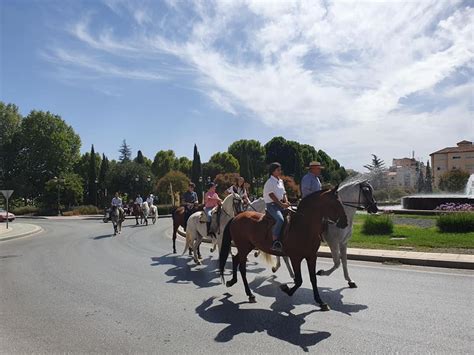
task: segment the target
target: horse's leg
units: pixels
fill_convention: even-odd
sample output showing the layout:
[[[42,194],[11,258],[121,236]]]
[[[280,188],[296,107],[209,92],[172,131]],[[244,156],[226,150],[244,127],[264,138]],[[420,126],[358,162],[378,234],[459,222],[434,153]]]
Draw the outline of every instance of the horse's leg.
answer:
[[[357,288],[357,287],[356,283],[352,281],[350,277],[348,272],[347,259],[347,245],[341,245],[343,244],[340,245],[341,259],[343,268],[344,276],[350,288]]]
[[[340,258],[341,260],[339,244],[333,242],[335,241],[326,239],[326,241],[330,249],[334,264],[333,267],[327,270],[320,269],[317,273],[317,275],[324,276],[328,276],[332,274],[340,265]]]
[[[277,261],[276,265],[272,267],[272,272],[274,273],[278,271],[278,270],[281,266],[281,260],[280,256],[278,256],[276,257]]]
[[[200,244],[202,240],[202,236],[198,233],[196,233],[196,237],[193,241],[193,247],[192,245],[193,253],[193,257],[196,264],[200,265],[202,264],[200,260],[198,252],[197,253]]]
[[[202,238],[201,238],[198,245],[197,246],[197,254],[199,259],[202,259],[202,256],[200,252],[200,247],[202,240]]]
[[[290,296],[292,296],[297,289],[302,285],[301,264],[302,258],[298,257],[299,258],[291,258],[291,262],[295,275],[294,281],[294,285],[291,289],[285,284],[281,285],[280,287],[282,291],[286,293]]]
[[[313,289],[314,298],[316,302],[320,307],[322,312],[323,311],[327,311],[329,310],[329,306],[325,303],[322,300],[319,294],[318,287],[317,288],[316,269],[316,255],[306,259],[307,261],[308,269],[310,277],[310,279]]]
[[[247,256],[251,249],[245,253],[240,253],[240,250],[239,253],[239,267],[242,279],[245,289],[246,293],[249,298],[249,302],[252,303],[256,303],[255,297],[252,293],[248,284],[248,282],[246,276],[246,266]]]
[[[237,255],[233,256],[232,255],[233,269],[233,274],[232,279],[226,282],[226,286],[229,287],[233,286],[236,282],[237,284],[237,269],[239,265],[239,256],[237,252]]]
[[[173,220],[173,233],[172,237],[173,249],[173,253],[176,253],[176,243],[177,233],[177,229],[179,228],[179,224],[178,226]]]
[[[291,266],[289,258],[286,256],[284,256],[283,259],[288,270],[290,276],[293,280],[295,277],[295,275]]]
[[[138,220],[139,216],[137,213],[135,216],[136,221],[136,225],[140,225],[139,224]]]

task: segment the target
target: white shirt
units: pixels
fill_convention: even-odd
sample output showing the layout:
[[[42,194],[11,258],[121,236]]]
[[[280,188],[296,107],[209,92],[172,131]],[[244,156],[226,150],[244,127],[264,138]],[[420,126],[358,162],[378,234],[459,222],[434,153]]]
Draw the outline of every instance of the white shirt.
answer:
[[[240,187],[236,187],[233,185],[226,190],[229,194],[235,193],[234,188],[237,190],[237,194],[242,198],[248,197],[247,196],[247,194],[245,188]]]
[[[148,197],[146,201],[150,207],[153,206],[154,202],[154,198],[152,197]]]
[[[114,197],[111,202],[111,205],[114,206],[120,207],[122,206],[122,202],[121,198],[117,197]]]
[[[272,175],[266,182],[264,186],[263,195],[266,204],[267,203],[272,203],[274,202],[269,195],[271,194],[269,193],[274,193],[274,194],[279,201],[283,200],[283,198],[286,193],[283,180],[276,178]]]
[[[135,201],[136,204],[142,205],[143,203],[143,199],[141,197],[137,197]]]

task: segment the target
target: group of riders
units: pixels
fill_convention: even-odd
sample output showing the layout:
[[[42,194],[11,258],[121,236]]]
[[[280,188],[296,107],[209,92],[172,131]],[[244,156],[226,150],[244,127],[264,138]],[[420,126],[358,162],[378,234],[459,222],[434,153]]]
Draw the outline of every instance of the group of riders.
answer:
[[[119,211],[119,216],[122,221],[123,221],[125,217],[125,213],[122,199],[119,194],[120,193],[116,192],[114,197],[111,202],[111,207],[113,208],[117,208]],[[143,199],[140,194],[137,194],[135,200],[133,201],[132,208],[134,204],[136,206],[142,207],[144,202]],[[154,204],[155,200],[155,196],[153,194],[149,194],[145,201],[148,205],[151,208]]]
[[[268,172],[269,176],[263,188],[263,198],[266,205],[266,211],[275,221],[272,230],[273,241],[272,250],[278,252],[282,252],[282,245],[281,238],[284,221],[284,211],[290,207],[290,205],[283,181],[281,178],[282,172],[281,163],[275,162],[269,165]],[[324,168],[320,162],[312,161],[308,167],[308,173],[301,179],[301,194],[303,198],[312,193],[321,190],[321,183],[319,179],[321,172]],[[216,191],[217,186],[214,182],[210,182],[207,187],[207,191],[204,195],[204,213],[207,218],[207,226],[208,234],[212,234],[211,226],[212,212],[216,207],[221,206],[222,202]],[[187,219],[197,210],[199,202],[197,194],[195,191],[195,184],[191,182],[183,196],[182,204],[185,208],[185,227]],[[226,195],[233,194],[238,195],[241,199],[244,206],[244,210],[251,204],[245,186],[245,181],[243,177],[238,177],[232,186],[225,191]]]

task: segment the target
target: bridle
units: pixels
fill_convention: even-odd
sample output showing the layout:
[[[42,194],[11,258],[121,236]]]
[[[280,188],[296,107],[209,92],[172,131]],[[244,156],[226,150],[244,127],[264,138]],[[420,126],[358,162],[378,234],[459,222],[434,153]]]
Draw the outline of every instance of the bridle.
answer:
[[[363,182],[359,183],[359,189],[358,200],[357,202],[347,201],[341,201],[342,204],[346,206],[354,208],[358,210],[362,210],[369,209],[376,207],[376,201],[373,199],[372,190],[371,186],[367,183],[366,182]],[[366,203],[365,205],[361,203],[361,199],[362,195],[365,197]]]

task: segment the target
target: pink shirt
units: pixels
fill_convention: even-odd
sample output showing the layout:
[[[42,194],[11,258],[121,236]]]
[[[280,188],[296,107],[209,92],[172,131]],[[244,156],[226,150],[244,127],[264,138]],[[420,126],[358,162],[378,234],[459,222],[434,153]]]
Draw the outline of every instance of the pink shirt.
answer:
[[[205,207],[208,208],[212,208],[217,206],[219,197],[217,193],[215,192],[206,192],[205,197]]]

